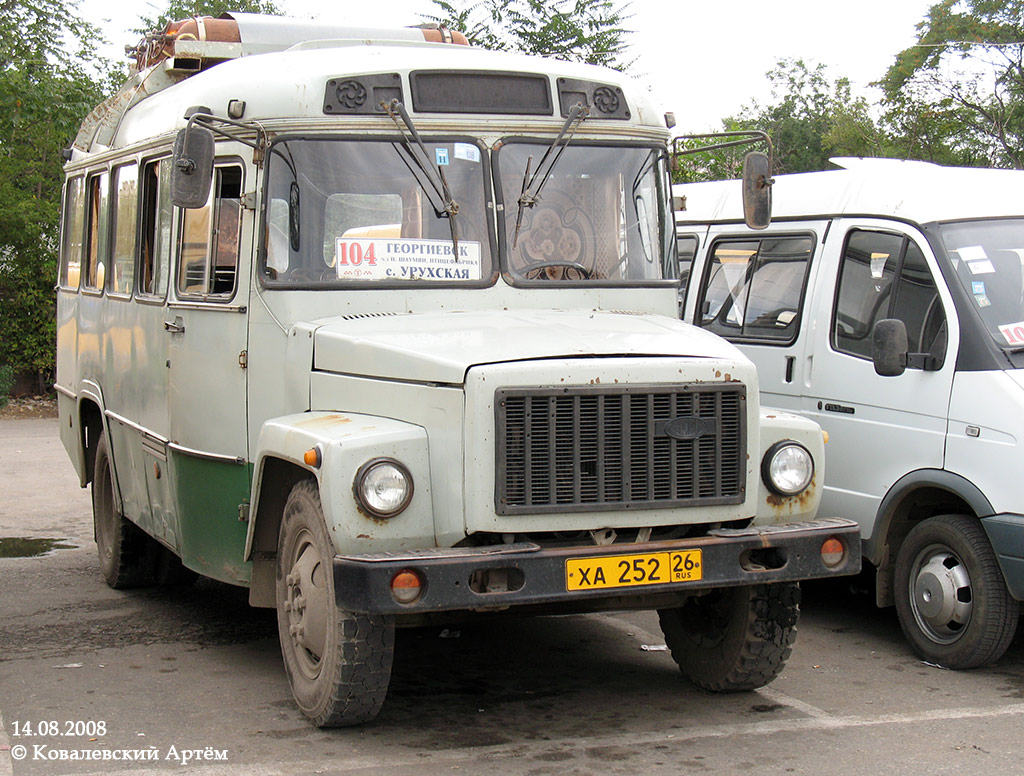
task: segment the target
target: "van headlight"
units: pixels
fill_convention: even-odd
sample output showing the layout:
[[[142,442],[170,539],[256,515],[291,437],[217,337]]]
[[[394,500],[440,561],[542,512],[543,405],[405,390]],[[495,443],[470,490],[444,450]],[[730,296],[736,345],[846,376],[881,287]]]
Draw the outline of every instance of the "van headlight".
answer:
[[[397,460],[386,458],[378,458],[365,463],[357,472],[354,484],[354,495],[359,505],[369,516],[377,518],[391,518],[402,512],[410,503],[413,493],[413,481],[409,470]]]
[[[794,496],[804,491],[810,484],[814,474],[814,465],[813,458],[808,450],[798,443],[790,440],[784,440],[773,445],[766,453],[762,462],[762,478],[768,488],[777,494],[784,496]]]

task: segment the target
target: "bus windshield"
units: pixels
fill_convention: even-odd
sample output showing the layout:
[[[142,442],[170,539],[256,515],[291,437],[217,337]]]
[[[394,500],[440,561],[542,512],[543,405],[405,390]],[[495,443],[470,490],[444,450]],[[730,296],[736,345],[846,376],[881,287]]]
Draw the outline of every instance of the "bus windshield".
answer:
[[[525,285],[558,282],[588,282],[616,285],[657,281],[678,282],[673,226],[665,196],[667,176],[663,153],[650,147],[589,145],[573,140],[550,169],[537,202],[520,205],[525,185],[549,146],[541,141],[505,143],[498,152],[498,169],[504,218],[503,243],[512,282]]]
[[[306,285],[416,283],[457,284],[492,281],[493,274],[486,202],[486,180],[481,147],[465,141],[426,141],[429,157],[442,169],[453,199],[458,203],[458,240],[454,240],[447,213],[440,211],[427,181],[400,141],[311,138],[293,138],[274,143],[269,157],[265,223],[264,274],[269,281]]]

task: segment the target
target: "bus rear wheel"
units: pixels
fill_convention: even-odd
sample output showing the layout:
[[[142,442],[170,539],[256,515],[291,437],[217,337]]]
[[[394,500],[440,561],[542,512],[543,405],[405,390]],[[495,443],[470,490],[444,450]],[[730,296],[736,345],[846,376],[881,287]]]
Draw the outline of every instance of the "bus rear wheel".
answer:
[[[106,434],[99,435],[95,452],[92,486],[92,500],[95,538],[97,545],[101,572],[109,587],[121,589],[153,584],[153,557],[150,538],[133,523],[125,518],[118,512],[114,496],[114,483]]]
[[[390,617],[350,612],[337,607],[331,561],[335,553],[327,531],[317,485],[314,481],[302,481],[293,487],[286,502],[279,535],[276,598],[279,636],[286,671],[296,703],[304,715],[317,727],[344,727],[368,722],[377,716],[385,699],[390,679],[394,645],[394,624]]]
[[[691,598],[681,607],[659,610],[659,620],[669,648],[682,673],[700,688],[715,692],[732,692],[753,690],[767,685],[781,673],[791,653],[799,615],[800,589],[797,582],[784,582],[772,584],[722,588]]]

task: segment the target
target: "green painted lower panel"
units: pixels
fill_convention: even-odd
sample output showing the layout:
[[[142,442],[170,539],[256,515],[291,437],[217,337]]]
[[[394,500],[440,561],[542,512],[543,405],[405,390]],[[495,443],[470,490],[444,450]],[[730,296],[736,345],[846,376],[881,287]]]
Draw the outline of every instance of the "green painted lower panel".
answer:
[[[249,501],[253,466],[206,460],[174,452],[172,459],[182,561],[186,566],[203,575],[231,584],[249,586],[252,563],[243,559],[248,523],[239,520],[239,506]]]

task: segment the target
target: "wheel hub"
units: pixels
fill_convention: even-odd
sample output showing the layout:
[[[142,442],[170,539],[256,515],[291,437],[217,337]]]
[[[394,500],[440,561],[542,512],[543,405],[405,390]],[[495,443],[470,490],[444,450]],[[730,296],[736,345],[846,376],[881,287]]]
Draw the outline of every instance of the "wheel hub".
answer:
[[[288,632],[302,671],[310,678],[315,678],[326,649],[328,591],[323,564],[319,553],[311,541],[300,543],[295,561],[286,577],[287,590],[284,608],[288,615]]]
[[[970,577],[965,566],[953,552],[944,547],[929,547],[919,554],[911,579],[911,600],[915,617],[923,631],[934,641],[947,644],[957,641],[970,619],[973,606],[973,594]]]

